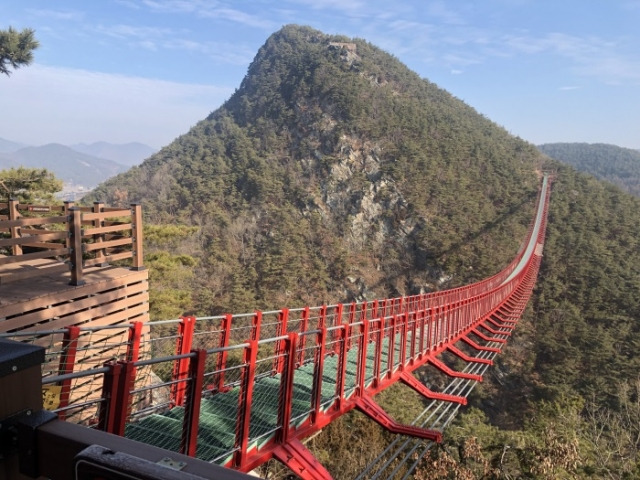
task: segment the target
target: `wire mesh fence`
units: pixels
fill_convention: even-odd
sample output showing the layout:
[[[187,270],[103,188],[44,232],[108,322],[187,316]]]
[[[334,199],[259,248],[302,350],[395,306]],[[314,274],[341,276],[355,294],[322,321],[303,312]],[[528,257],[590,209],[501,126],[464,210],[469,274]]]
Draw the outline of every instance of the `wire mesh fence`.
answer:
[[[93,328],[73,327],[49,331],[4,333],[0,336],[45,347],[46,355],[42,370],[43,378],[81,372],[98,368],[106,364],[182,355],[196,349],[208,349],[205,394],[211,396],[228,392],[241,385],[245,351],[241,348],[230,348],[248,341],[260,341],[254,377],[273,390],[285,363],[284,339],[272,340],[293,332],[299,334],[295,364],[301,384],[307,384],[307,398],[296,402],[295,421],[300,422],[312,413],[312,402],[320,402],[325,409],[331,398],[344,394],[347,398],[354,394],[358,386],[365,387],[390,375],[418,354],[439,348],[459,332],[469,314],[482,315],[485,309],[475,297],[473,304],[460,301],[469,292],[459,289],[449,292],[356,303],[197,318],[191,317],[143,324],[136,331],[132,323]],[[176,403],[175,392],[182,390],[176,386],[166,387],[168,382],[181,381],[186,373],[180,362],[173,360],[145,366],[138,369],[132,389],[136,394],[130,409],[135,418],[143,413],[181,405],[185,398]],[[95,418],[94,397],[98,402],[102,384],[100,375],[88,375],[48,384],[51,401],[47,408],[61,412],[74,410],[73,419]],[[318,334],[324,330],[323,345],[324,359],[319,362],[320,348]],[[488,304],[493,304],[505,295],[490,292]],[[319,401],[313,395],[312,388],[321,392]],[[258,398],[256,408],[266,401]],[[328,392],[335,387],[344,390]],[[276,426],[267,422],[272,430]]]
[[[208,461],[226,465],[244,460],[250,452],[259,452],[299,429],[309,430],[319,417],[334,415],[371,390],[375,392],[398,379],[398,375],[421,356],[437,354],[469,325],[471,313],[480,317],[505,295],[501,292],[487,292],[467,302],[462,290],[451,293],[400,298],[383,301],[199,318],[189,317],[159,322],[125,324],[94,328],[70,327],[59,330],[5,334],[0,335],[44,346],[47,358],[43,366],[43,384],[54,399],[48,408],[67,420],[110,431],[172,451],[191,454]],[[448,417],[454,407],[435,407],[429,414],[434,425]]]
[[[251,400],[251,404],[247,406],[250,416],[250,427],[248,440],[250,444],[261,445],[273,437],[278,429],[282,427],[279,409],[279,404],[281,406],[283,378],[282,374],[286,367],[289,356],[289,352],[286,347],[286,337],[280,336],[273,339],[262,340],[257,343],[257,350],[254,370],[253,374],[255,379]],[[247,402],[248,397],[242,399]]]

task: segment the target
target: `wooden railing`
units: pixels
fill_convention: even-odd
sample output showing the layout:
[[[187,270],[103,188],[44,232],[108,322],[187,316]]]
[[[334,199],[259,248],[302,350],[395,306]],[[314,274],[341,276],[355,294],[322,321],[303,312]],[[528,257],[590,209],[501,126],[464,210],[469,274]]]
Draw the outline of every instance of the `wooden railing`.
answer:
[[[71,285],[82,285],[85,268],[106,266],[110,263],[131,258],[131,268],[138,270],[143,269],[142,228],[141,206],[133,203],[129,209],[107,207],[97,201],[92,207],[77,207],[70,201],[58,206],[21,204],[14,199],[6,203],[0,203],[0,285],[36,276],[71,270]]]

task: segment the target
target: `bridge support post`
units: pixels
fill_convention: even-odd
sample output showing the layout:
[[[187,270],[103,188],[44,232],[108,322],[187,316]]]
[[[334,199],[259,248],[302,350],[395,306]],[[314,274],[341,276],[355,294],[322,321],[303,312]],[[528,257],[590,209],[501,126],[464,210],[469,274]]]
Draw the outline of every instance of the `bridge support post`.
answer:
[[[175,361],[173,370],[172,379],[178,381],[172,385],[170,395],[170,407],[183,406],[186,386],[184,382],[188,376],[189,358],[183,358]],[[181,317],[181,322],[179,325],[178,337],[176,343],[176,355],[184,355],[190,352],[192,348],[193,335],[195,326],[195,317],[189,316]]]
[[[462,378],[482,382],[483,378],[481,375],[472,374],[461,372],[456,371],[450,368],[445,364],[439,360],[431,356],[427,361],[444,373],[451,377]]]
[[[299,440],[295,439],[283,445],[279,445],[273,452],[273,456],[282,463],[303,480],[332,480],[333,478],[329,472],[325,468],[306,448]]]
[[[207,353],[205,349],[201,349],[191,352],[195,355],[190,358],[189,375],[190,380],[187,389],[187,393],[183,421],[182,435],[180,449],[180,453],[185,454],[191,457],[195,457],[197,448],[201,400],[203,388],[205,365]]]
[[[473,333],[483,340],[489,342],[495,342],[504,344],[508,342],[505,339],[493,337],[490,337],[486,335],[481,332],[476,328],[472,328],[472,333]]]
[[[503,324],[496,321],[493,315],[488,318],[484,321],[496,328],[501,329],[507,329],[505,330],[492,330],[486,329],[492,333],[509,336],[511,336],[512,332],[515,328],[515,324]]]
[[[255,311],[252,320],[252,332],[250,338],[252,340],[259,340],[261,333],[261,328],[262,320],[263,316],[262,311]]]
[[[221,335],[219,345],[222,351],[218,353],[217,370],[217,383],[216,387],[218,392],[228,391],[224,384],[225,382],[225,375],[224,370],[226,366],[228,356],[228,352],[226,349],[229,345],[231,335],[232,315],[227,313],[221,322]]]
[[[357,374],[358,395],[363,395],[365,390],[366,384],[367,349],[369,341],[369,331],[370,325],[368,319],[364,318],[363,317],[361,329],[361,335],[358,356],[358,362],[359,368]]]
[[[384,376],[390,379],[394,371],[395,361],[395,343],[397,323],[397,318],[396,314],[392,314],[389,324],[390,326],[389,332],[388,351],[387,371]]]
[[[315,359],[311,406],[312,411],[311,416],[311,423],[316,424],[320,415],[323,376],[325,355],[326,349],[327,330],[323,323],[317,336],[318,348]]]
[[[109,368],[108,372],[104,374],[103,378],[102,397],[106,400],[100,403],[98,414],[98,430],[109,432],[113,432],[113,424],[115,417],[115,410],[117,398],[117,388],[122,367],[119,363],[108,362],[104,366]]]
[[[301,324],[299,332],[302,333],[308,331],[308,327],[310,314],[310,309],[307,305],[302,312]],[[306,335],[301,335],[299,341],[300,343],[298,364],[303,365],[305,362],[305,355]]]
[[[461,396],[446,394],[432,391],[420,382],[410,373],[405,371],[400,377],[400,380],[419,394],[429,399],[445,401],[456,403],[463,405],[467,405],[467,399]]]
[[[390,432],[413,436],[434,441],[438,443],[442,441],[442,436],[441,432],[412,426],[403,425],[398,423],[389,416],[387,412],[382,409],[370,396],[366,395],[356,400],[356,408]]]
[[[491,318],[494,323],[501,328],[504,328],[512,330],[515,329],[520,317],[519,314],[515,321],[511,316],[511,312],[503,310],[504,309],[500,309],[492,314]],[[510,318],[503,318],[502,314],[503,315],[506,315]]]
[[[501,350],[499,348],[482,346],[470,339],[465,335],[460,338],[460,340],[466,343],[470,346],[476,350],[480,351],[484,351],[496,353],[501,353]]]
[[[401,324],[400,327],[399,357],[399,367],[400,371],[403,371],[407,361],[406,354],[406,345],[408,337],[408,330],[409,314],[406,312],[402,312],[399,316]]]
[[[253,399],[253,392],[255,381],[255,373],[258,350],[258,340],[251,340],[244,351],[242,361],[246,366],[242,371],[241,377],[240,392],[238,398],[238,417],[236,422],[235,441],[235,448],[234,463],[237,468],[242,469],[245,463],[247,456],[251,410]]]
[[[65,329],[62,345],[62,353],[60,361],[59,372],[60,375],[68,374],[73,372],[75,364],[78,344],[78,339],[81,329],[77,326],[70,326]],[[66,419],[66,412],[65,408],[68,404],[71,391],[72,380],[68,379],[60,382],[60,397],[58,418],[62,420]]]
[[[342,325],[338,331],[339,339],[337,347],[339,352],[338,369],[336,383],[336,396],[337,394],[336,405],[337,409],[341,411],[344,410],[344,404],[345,382],[348,350],[347,346],[349,327],[348,325]]]
[[[122,368],[117,387],[117,393],[115,397],[115,401],[113,429],[110,433],[120,436],[124,436],[126,423],[130,410],[131,390],[135,382],[135,378],[136,368],[133,362],[119,362],[122,366]]]
[[[284,363],[284,354],[286,350],[286,340],[278,340],[276,346],[274,362],[274,371],[281,374],[285,366]],[[288,327],[289,309],[283,308],[278,315],[278,322],[276,332],[276,337],[281,337],[287,335]]]
[[[378,327],[376,339],[374,358],[373,371],[374,380],[373,383],[373,388],[377,388],[381,380],[382,365],[382,349],[384,336],[385,320],[383,315],[377,321]]]
[[[295,332],[290,332],[284,344],[284,369],[282,373],[279,397],[278,424],[281,428],[276,434],[276,441],[283,444],[288,442],[289,437],[293,398],[294,378],[296,362],[296,353],[298,342],[298,334]]]
[[[467,362],[480,363],[482,364],[493,365],[493,360],[485,358],[472,357],[466,354],[457,348],[453,344],[446,347],[449,351],[457,356],[461,359]]]

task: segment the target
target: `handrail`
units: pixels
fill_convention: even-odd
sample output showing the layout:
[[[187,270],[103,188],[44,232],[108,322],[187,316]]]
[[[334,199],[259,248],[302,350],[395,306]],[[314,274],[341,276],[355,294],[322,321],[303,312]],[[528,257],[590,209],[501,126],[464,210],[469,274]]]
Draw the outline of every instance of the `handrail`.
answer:
[[[107,362],[102,369],[90,369],[81,374],[73,373],[73,366],[60,361],[62,375],[47,377],[47,384],[60,383],[63,388],[71,389],[70,381],[102,373],[104,378],[97,424],[109,431],[123,436],[128,425],[144,421],[145,416],[175,407],[183,423],[180,451],[192,455],[198,453],[198,424],[201,396],[223,398],[225,393],[233,390],[237,410],[228,430],[231,441],[226,440],[225,453],[218,453],[208,458],[247,471],[267,458],[290,458],[287,442],[313,434],[344,413],[356,408],[386,424],[393,431],[415,433],[420,431],[391,422],[372,400],[373,396],[398,381],[406,382],[425,396],[448,402],[466,402],[459,390],[437,394],[416,383],[410,373],[429,362],[446,374],[478,382],[487,365],[506,340],[531,293],[540,262],[549,196],[549,182],[545,176],[538,197],[538,206],[525,240],[512,262],[495,275],[472,284],[448,290],[389,299],[196,318],[187,316],[177,319],[143,324],[151,335],[131,335],[121,360]],[[462,340],[478,352],[479,366],[456,373],[435,357]],[[53,332],[64,334],[68,347],[92,349],[90,336],[102,330],[120,328],[140,331],[141,323],[97,328],[74,327]],[[252,414],[261,404],[257,385],[265,382],[272,393],[269,402],[278,404],[278,408],[264,417],[260,428],[252,428]],[[294,393],[296,372],[303,371],[308,381],[305,388]],[[173,324],[176,333],[154,335],[156,326],[166,331]],[[148,401],[154,391],[163,392],[158,403]],[[68,402],[58,415],[81,404]],[[425,438],[438,439],[440,434],[429,429]],[[129,351],[146,352],[147,357],[134,358]],[[300,454],[300,444],[294,448]]]
[[[0,257],[0,284],[17,281],[55,272],[71,271],[71,285],[82,285],[85,268],[106,266],[109,262],[131,259],[131,268],[138,270],[143,268],[142,233],[142,217],[140,204],[132,204],[130,209],[105,207],[102,203],[96,201],[92,207],[79,207],[68,201],[61,205],[41,205],[21,204],[13,199],[6,203],[0,203],[0,211],[6,211],[7,215],[0,215],[0,247],[8,250],[9,255]],[[16,270],[23,265],[30,268]]]

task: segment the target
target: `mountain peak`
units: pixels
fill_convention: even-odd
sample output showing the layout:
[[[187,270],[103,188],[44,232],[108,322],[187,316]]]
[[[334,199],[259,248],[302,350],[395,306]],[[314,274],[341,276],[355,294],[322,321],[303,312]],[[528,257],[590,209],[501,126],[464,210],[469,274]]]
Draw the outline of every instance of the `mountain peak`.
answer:
[[[241,290],[255,292],[256,301],[245,306],[252,309],[261,304],[277,305],[291,295],[308,303],[406,293],[436,288],[446,279],[480,278],[497,270],[501,261],[508,262],[532,214],[521,210],[522,198],[532,198],[538,187],[536,172],[542,157],[535,147],[515,138],[459,100],[420,77],[389,54],[363,40],[325,34],[308,27],[288,25],[269,37],[259,50],[237,92],[221,107],[137,168],[99,187],[92,198],[110,203],[144,200],[146,213],[158,221],[203,224],[204,244],[216,244],[216,258],[224,259],[226,274],[215,273],[223,284],[242,283]],[[491,236],[497,255],[487,264],[477,265],[474,252],[486,244],[478,237],[462,249],[453,249],[452,238],[473,238],[470,218],[490,223],[508,212],[519,212],[505,217],[511,232]],[[221,292],[216,304],[225,310],[244,308],[232,292]],[[308,271],[310,265],[318,266],[317,276],[283,280],[277,271]],[[252,275],[242,266],[251,259]],[[215,263],[212,257],[203,258],[203,265]],[[240,247],[232,231],[245,240]],[[453,195],[463,185],[464,195]],[[505,198],[504,189],[515,194]]]

